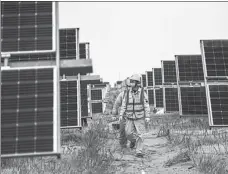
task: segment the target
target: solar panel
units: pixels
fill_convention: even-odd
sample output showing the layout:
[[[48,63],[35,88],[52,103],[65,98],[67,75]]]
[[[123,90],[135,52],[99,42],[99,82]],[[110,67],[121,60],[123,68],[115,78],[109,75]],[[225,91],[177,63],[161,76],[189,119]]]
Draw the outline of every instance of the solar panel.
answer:
[[[146,87],[146,75],[144,74],[142,74],[142,86],[145,87]]]
[[[102,100],[102,89],[94,89],[96,90],[91,90],[91,100]]]
[[[153,87],[153,71],[147,71],[146,74],[146,82],[147,82],[146,86],[149,87]]]
[[[79,126],[80,128],[79,121],[78,108],[77,101],[78,103],[77,94],[77,80],[65,80],[67,81],[62,81],[60,82],[61,104],[61,127]]]
[[[67,28],[65,29],[61,29],[59,30],[60,42],[60,50],[59,48],[60,54],[60,59],[76,59],[77,52],[78,46],[76,45],[80,44],[78,42],[78,28]]]
[[[103,111],[103,107],[102,102],[98,102],[100,103],[92,103],[92,113],[97,114],[98,113],[102,113]]]
[[[180,109],[180,115],[184,115],[195,116],[193,115],[202,116],[206,116],[208,112],[207,111],[207,103],[205,86],[197,86],[193,87],[185,86],[181,86],[179,87],[180,93],[180,106],[179,111]]]
[[[162,85],[162,75],[161,68],[153,68],[154,74],[154,85],[157,86]]]
[[[1,119],[1,149],[2,157],[25,156],[29,156],[51,154],[60,154],[58,147],[60,144],[60,140],[58,132],[57,105],[56,89],[57,83],[57,78],[56,69],[53,67],[40,67],[34,68],[20,68],[2,69],[2,76]]]
[[[80,52],[79,50],[80,55],[80,59],[88,59],[89,57],[89,43],[79,43],[79,48]]]
[[[176,56],[176,60],[177,76],[177,80],[180,81],[184,82],[195,81],[204,81],[204,75],[203,68],[202,59],[201,55],[178,55]]]
[[[228,126],[228,85],[226,84],[211,84],[207,86],[207,89],[209,93],[208,99],[209,103],[209,116],[211,121],[210,126]]]
[[[156,104],[155,102],[155,107],[159,107],[157,108],[162,107],[163,107],[163,89],[161,88],[157,89],[155,89],[155,100]]]
[[[162,76],[163,84],[171,84],[171,83],[175,84],[177,83],[176,70],[175,61],[169,60],[171,61],[162,61]]]
[[[228,75],[228,40],[201,40],[201,51],[203,58],[203,59],[205,66],[205,76],[210,77],[227,77]]]
[[[148,89],[148,93],[147,91],[148,95],[149,105],[153,105],[154,103],[154,90],[152,89]]]
[[[77,127],[81,127],[80,121],[79,120],[81,119],[78,114],[78,90],[77,79],[69,79],[65,80],[62,80],[60,84],[61,84],[61,128]],[[81,117],[87,117],[89,116],[88,109],[88,92],[87,85],[89,84],[93,84],[100,83],[100,80],[81,80],[80,83],[80,97],[81,105],[80,109],[81,113]]]
[[[177,88],[167,87],[162,88],[164,89],[163,94],[164,92],[164,111],[167,112],[172,112],[179,111],[178,95],[178,90]]]
[[[55,51],[55,23],[55,11],[55,7],[53,2],[31,1],[2,1],[1,4],[1,27],[2,25],[1,31],[2,35],[1,36],[2,52],[21,53],[25,52],[50,51]]]

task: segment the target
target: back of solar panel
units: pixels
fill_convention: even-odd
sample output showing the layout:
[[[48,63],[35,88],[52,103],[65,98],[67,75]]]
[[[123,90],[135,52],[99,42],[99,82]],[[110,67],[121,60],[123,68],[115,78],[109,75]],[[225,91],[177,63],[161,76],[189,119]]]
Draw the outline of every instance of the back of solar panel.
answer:
[[[206,88],[207,100],[209,120],[209,125],[215,127],[219,127],[228,126],[228,40],[201,40],[200,42],[201,48],[201,52],[203,59],[203,65],[205,76]]]

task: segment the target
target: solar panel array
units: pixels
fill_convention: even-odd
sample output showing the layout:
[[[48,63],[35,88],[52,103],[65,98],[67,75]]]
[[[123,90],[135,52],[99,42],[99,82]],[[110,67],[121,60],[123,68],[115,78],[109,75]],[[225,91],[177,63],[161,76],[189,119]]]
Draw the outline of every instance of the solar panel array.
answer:
[[[2,70],[2,80],[1,115],[2,123],[1,130],[2,156],[6,155],[13,156],[17,155],[21,156],[30,154],[31,155],[35,155],[47,153],[56,153],[57,149],[55,148],[56,141],[55,139],[57,135],[54,135],[57,130],[57,121],[56,123],[57,116],[55,90],[56,83],[55,74],[55,68],[51,67],[46,67],[44,68],[41,67],[37,68],[17,68]]]
[[[79,44],[77,40],[78,30],[77,28],[67,28],[65,29],[61,29],[59,30],[60,42],[60,50],[59,48],[60,54],[60,59],[76,59],[77,49],[77,44]]]
[[[51,51],[55,50],[53,42],[54,38],[53,37],[54,34],[53,29],[53,11],[52,2],[44,2],[40,1],[36,2],[35,1],[31,2],[15,1],[6,2],[2,1],[1,4],[1,20],[2,52],[22,52],[29,51],[33,52],[38,51],[47,51],[47,50]]]
[[[153,71],[147,71],[146,74],[146,83],[147,81],[146,86],[149,87],[153,87]]]

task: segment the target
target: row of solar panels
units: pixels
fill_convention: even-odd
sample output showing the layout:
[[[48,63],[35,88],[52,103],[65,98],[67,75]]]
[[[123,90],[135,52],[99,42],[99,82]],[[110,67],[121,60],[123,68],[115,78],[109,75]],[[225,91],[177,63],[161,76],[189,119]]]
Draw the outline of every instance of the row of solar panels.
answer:
[[[142,75],[142,85],[147,89],[148,93],[149,103],[155,107],[164,107],[164,111],[169,112],[179,111],[181,116],[208,116],[210,126],[228,126],[228,40],[200,40],[201,54],[197,55],[176,55],[175,60],[161,61],[161,68],[152,68],[152,71],[146,71],[146,73]]]

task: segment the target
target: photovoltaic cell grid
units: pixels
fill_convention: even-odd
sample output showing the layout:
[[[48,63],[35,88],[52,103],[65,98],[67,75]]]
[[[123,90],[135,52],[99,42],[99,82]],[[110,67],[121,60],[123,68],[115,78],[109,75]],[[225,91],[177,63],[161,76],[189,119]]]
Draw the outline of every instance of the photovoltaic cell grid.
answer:
[[[207,76],[220,77],[224,76],[228,76],[228,40],[205,40],[201,41],[201,50],[203,50],[202,54],[205,59],[206,68]]]
[[[200,55],[178,55],[177,57],[179,73],[179,81],[204,81],[204,76],[202,60],[202,56]]]
[[[148,97],[149,103],[150,105],[154,104],[154,93],[153,89],[148,89]]]
[[[176,72],[176,70],[175,61],[163,61],[163,73],[164,73],[163,75],[164,83],[177,83]]]
[[[39,68],[37,69],[22,69],[6,70],[2,70],[2,87],[1,110],[1,132],[1,140],[2,146],[1,151],[2,155],[25,154],[31,154],[45,152],[52,152],[54,143],[53,136],[54,127],[57,126],[53,124],[54,106],[54,73],[53,68]]]
[[[153,72],[151,71],[147,71],[146,74],[147,82],[147,86],[152,87],[153,85]]]
[[[91,100],[102,100],[102,89],[94,89],[92,90],[91,91]]]
[[[79,49],[80,59],[87,59],[88,57],[87,51],[87,47],[88,43],[79,43]]]
[[[155,92],[156,108],[157,107],[163,107],[163,90],[161,87],[160,89],[156,89]]]
[[[165,110],[166,112],[170,112],[179,111],[178,95],[178,89],[176,88],[166,88],[168,87],[164,88],[165,90],[165,108],[166,106]]]
[[[103,111],[102,107],[103,109],[102,102],[98,102],[100,103],[92,103],[92,113],[96,113],[94,114],[98,113],[102,113]]]
[[[143,87],[146,87],[146,75],[144,74],[142,74],[142,83]]]
[[[213,121],[213,125],[221,125],[227,126],[228,124],[228,85],[209,85],[209,91],[211,107],[211,116]]]
[[[206,92],[205,87],[180,87],[181,99],[182,111],[182,115],[206,115],[208,114],[207,107]]]
[[[77,126],[79,124],[78,121],[79,118],[78,117],[77,98],[77,82],[76,80],[74,81],[61,81],[60,84],[61,102],[61,127],[73,126]]]
[[[2,52],[13,52],[34,51],[53,50],[54,45],[52,44],[53,36],[53,32],[52,9],[52,2],[42,2],[40,1],[36,2],[10,1],[4,2],[4,0],[1,4],[1,26],[2,26],[1,30],[2,42],[1,40],[2,46]]]
[[[162,85],[162,75],[161,68],[154,68],[154,83],[155,81],[154,85],[156,86],[159,85]]]
[[[70,29],[66,28],[68,29],[61,29],[59,30],[60,34],[59,32],[60,38],[60,50],[59,48],[60,54],[60,59],[76,59],[76,43],[77,45],[76,40],[76,28]]]

